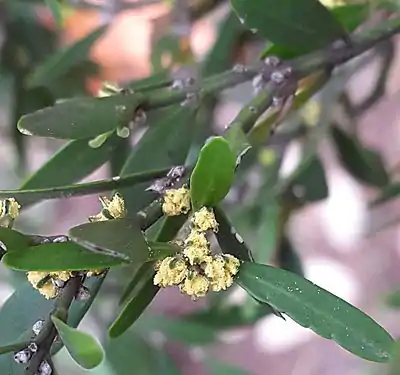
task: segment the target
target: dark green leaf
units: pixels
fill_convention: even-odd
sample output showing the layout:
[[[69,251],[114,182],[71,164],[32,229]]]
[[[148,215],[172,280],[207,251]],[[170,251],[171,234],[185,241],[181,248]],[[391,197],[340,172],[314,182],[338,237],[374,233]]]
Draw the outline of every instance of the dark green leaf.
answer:
[[[196,111],[191,108],[185,106],[178,109],[174,108],[148,129],[139,142],[133,149],[124,166],[121,173],[121,177],[133,173],[160,168],[168,167],[171,165],[181,165],[185,163],[190,147],[195,125],[195,121]],[[128,210],[132,215],[150,203],[155,197],[154,193],[145,190],[148,185],[142,184],[135,187],[122,190]]]
[[[44,86],[50,86],[58,79],[65,74],[69,72],[70,69],[87,60],[90,49],[95,42],[101,37],[108,26],[102,26],[74,44],[66,47],[62,50],[55,53],[34,71],[29,83],[29,87]],[[54,0],[46,0],[54,3]]]
[[[181,251],[180,247],[172,243],[158,242],[150,242],[149,240],[148,244],[150,249],[150,258],[148,258],[152,261],[160,260],[165,258],[169,256],[173,256]]]
[[[221,23],[217,37],[217,38],[210,53],[207,55],[203,64],[202,73],[204,77],[220,73],[230,68],[234,59],[235,47],[238,42],[238,38],[244,30],[243,26],[240,23],[234,12],[231,11]]]
[[[0,311],[0,346],[7,345],[23,337],[23,339],[29,339],[32,334],[31,330],[34,323],[40,319],[46,319],[53,307],[54,301],[46,299],[41,295],[29,284],[23,283],[7,300],[3,305]],[[25,371],[24,367],[14,361],[12,354],[0,356],[0,374],[24,375]]]
[[[216,235],[219,244],[221,248],[224,253],[232,254],[239,259],[245,261],[253,261],[252,255],[250,251],[245,244],[243,240],[230,223],[229,220],[221,208],[217,207],[215,210],[215,215],[216,219],[219,224],[219,229]]]
[[[145,287],[149,279],[152,279],[155,273],[154,266],[154,262],[149,262],[142,264],[136,272],[131,280],[126,286],[119,300],[119,304],[124,304],[128,299],[131,296],[138,294],[141,289]]]
[[[6,250],[11,251],[17,249],[22,249],[30,246],[31,241],[30,240],[30,239],[23,234],[17,231],[4,227],[0,227],[0,241],[6,246]]]
[[[250,144],[246,135],[242,129],[241,123],[238,122],[230,125],[230,126],[224,134],[224,137],[228,142],[231,148],[235,155],[239,158],[251,148]]]
[[[345,32],[341,25],[337,22],[334,16],[317,0],[285,0],[281,1],[271,0],[250,1],[242,0],[231,0],[232,6],[247,27],[272,42],[290,47],[297,50],[305,51],[309,51],[324,47],[329,43],[334,41],[344,36]]]
[[[91,138],[114,130],[118,127],[128,125],[141,101],[143,97],[138,93],[121,94],[100,98],[78,98],[68,99],[54,105],[23,116],[18,123],[18,128],[23,134],[62,139],[78,139]]]
[[[395,182],[385,187],[384,187],[377,198],[372,202],[372,205],[375,205],[384,203],[394,198],[397,198],[400,194],[400,182]]]
[[[214,359],[206,359],[205,363],[207,368],[210,370],[211,375],[249,375],[250,373],[240,368],[233,366],[230,364],[223,363]]]
[[[148,334],[149,331],[154,331],[163,333],[170,340],[183,343],[189,345],[206,345],[215,341],[215,334],[214,330],[208,327],[187,321],[183,321],[180,319],[168,318],[164,316],[143,315],[137,323],[137,329],[142,332]]]
[[[105,344],[106,359],[107,363],[112,369],[115,375],[132,375],[132,368],[134,368],[135,374],[142,375],[179,375],[179,372],[172,360],[167,353],[150,346],[147,341],[134,332],[130,332],[116,339],[110,340]],[[121,348],[130,348],[130,350],[121,350]]]
[[[222,137],[213,137],[204,145],[200,152],[199,157],[190,179],[190,191],[193,209],[197,210],[204,206],[215,206],[225,197],[229,190],[233,181],[236,164],[236,157],[230,147],[228,142]]]
[[[389,177],[382,160],[378,153],[370,149],[363,147],[357,138],[350,136],[337,126],[332,126],[332,133],[335,144],[338,151],[341,162],[351,175],[361,182],[378,187],[382,187],[388,184],[389,180]]]
[[[119,189],[126,186],[132,186],[144,182],[148,182],[166,175],[170,168],[159,169],[161,170],[146,171],[146,172],[127,175],[124,178],[116,177],[109,179],[74,185],[60,186],[38,189],[14,190],[0,190],[0,198],[13,197],[23,204],[31,204],[43,200],[62,198],[69,198],[75,196],[80,196],[98,193],[115,189]]]
[[[20,190],[46,188],[60,186],[70,184],[80,180],[91,173],[107,161],[111,152],[116,148],[117,144],[115,137],[106,141],[101,147],[94,149],[88,146],[87,140],[81,140],[69,142],[58,150],[52,157],[24,182],[20,188]],[[63,173],[58,173],[61,169]],[[57,179],[53,178],[57,174]]]
[[[46,5],[48,6],[51,11],[54,18],[58,26],[60,27],[63,25],[63,21],[61,11],[61,6],[57,0],[45,0]]]
[[[246,262],[241,265],[236,282],[250,294],[261,301],[270,304],[290,317],[303,327],[310,328],[318,334],[325,338],[332,339],[344,348],[356,355],[368,360],[378,362],[386,362],[390,359],[392,347],[394,342],[391,336],[373,320],[361,311],[338,297],[297,275],[287,271],[269,266]]]
[[[366,18],[368,15],[368,6],[364,4],[347,4],[342,6],[338,6],[332,9],[331,12],[338,22],[342,24],[344,28],[350,32],[354,31]],[[268,56],[277,56],[282,59],[291,59],[296,57],[299,55],[299,51],[294,48],[289,48],[285,46],[278,44],[271,44],[266,50],[262,52],[260,58],[264,58]]]
[[[143,287],[139,289],[137,293],[131,297],[125,305],[118,316],[112,324],[109,329],[109,336],[112,338],[116,338],[123,334],[126,330],[132,326],[135,321],[136,321],[153,299],[157,292],[158,292],[159,288],[153,284],[153,277],[149,277],[146,281]]]
[[[328,188],[323,165],[317,156],[313,155],[302,163],[290,178],[290,182],[289,189],[299,202],[304,203],[309,203],[318,201],[324,199],[328,196]]]
[[[6,266],[17,270],[30,271],[57,271],[62,270],[69,271],[95,269],[101,269],[119,265],[125,261],[103,254],[92,252],[72,242],[66,242],[64,243],[51,243],[17,249],[6,252],[2,260]]]
[[[81,366],[86,369],[91,369],[99,365],[103,361],[104,355],[103,349],[97,341],[90,335],[69,326],[55,316],[53,315],[51,318],[59,334],[62,341],[72,358]]]
[[[223,330],[232,329],[243,326],[248,326],[254,324],[260,319],[273,312],[271,307],[265,304],[261,304],[251,297],[249,296],[243,304],[239,305],[224,305],[222,301],[222,306],[211,306],[207,309],[201,310],[185,316],[181,319],[211,328],[214,330]]]
[[[117,219],[112,220],[88,223],[70,229],[69,234],[71,239],[80,245],[92,251],[109,255],[118,259],[139,264],[149,260],[149,249],[136,219]]]
[[[304,274],[302,265],[301,260],[299,256],[293,247],[292,243],[285,234],[280,241],[280,247],[279,247],[276,260],[279,267],[286,270],[297,274],[304,277]]]

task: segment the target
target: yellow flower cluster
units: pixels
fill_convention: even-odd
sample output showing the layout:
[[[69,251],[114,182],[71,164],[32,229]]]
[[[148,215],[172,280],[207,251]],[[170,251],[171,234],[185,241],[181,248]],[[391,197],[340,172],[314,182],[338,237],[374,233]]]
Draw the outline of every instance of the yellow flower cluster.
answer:
[[[56,297],[59,295],[61,288],[57,285],[62,285],[72,277],[71,273],[66,271],[52,272],[42,272],[32,271],[27,273],[27,278],[34,288],[38,290],[46,299],[51,299]]]
[[[124,200],[120,194],[115,193],[111,200],[106,197],[101,197],[99,198],[102,205],[102,209],[100,213],[94,216],[88,218],[90,222],[104,221],[114,219],[124,218],[127,213]]]
[[[164,196],[164,201],[162,205],[162,209],[164,214],[168,216],[176,216],[188,213],[190,209],[190,196],[188,188],[184,186],[178,189],[169,189],[165,191]]]
[[[13,198],[6,198],[8,199],[0,200],[0,225],[9,226],[12,221],[18,217],[20,208],[21,207],[17,201]]]
[[[239,270],[240,264],[239,260],[233,256],[228,254],[212,255],[210,248],[210,244],[205,233],[210,230],[216,232],[218,229],[218,224],[215,218],[213,211],[204,207],[193,215],[192,222],[193,226],[191,231],[182,244],[183,252],[173,257],[168,257],[159,262],[156,267],[156,274],[154,278],[154,284],[161,287],[178,286],[182,292],[190,296],[194,299],[205,296],[209,290],[217,292],[226,289],[232,285],[236,274]]]

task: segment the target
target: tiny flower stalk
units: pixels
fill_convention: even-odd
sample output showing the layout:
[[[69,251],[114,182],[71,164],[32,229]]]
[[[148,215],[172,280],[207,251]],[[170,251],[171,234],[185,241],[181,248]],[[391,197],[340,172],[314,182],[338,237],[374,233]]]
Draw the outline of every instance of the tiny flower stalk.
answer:
[[[194,300],[198,298],[203,297],[210,291],[218,292],[229,288],[233,283],[235,275],[239,272],[240,260],[229,254],[212,254],[210,247],[210,243],[207,237],[207,232],[218,232],[218,224],[215,218],[214,213],[211,209],[204,207],[195,213],[191,219],[192,227],[190,232],[183,242],[176,244],[181,247],[182,251],[176,255],[167,257],[157,263],[156,268],[156,273],[154,279],[154,284],[161,287],[178,286],[181,292],[191,296]],[[180,210],[182,201],[178,199],[172,199],[178,197],[187,200],[183,189],[178,194],[176,189],[168,194],[167,201],[168,208],[174,208],[166,211],[175,215],[189,212],[185,201],[184,210]]]
[[[19,215],[21,206],[20,205],[14,198],[6,198],[8,199],[0,200],[0,226],[9,227],[7,228],[12,228],[14,221]]]

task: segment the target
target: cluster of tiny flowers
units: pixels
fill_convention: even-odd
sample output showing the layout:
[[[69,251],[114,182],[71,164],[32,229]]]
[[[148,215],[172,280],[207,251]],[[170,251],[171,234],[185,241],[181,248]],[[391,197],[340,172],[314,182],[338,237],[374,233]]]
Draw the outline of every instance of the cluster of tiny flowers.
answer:
[[[27,273],[27,278],[31,285],[36,289],[47,299],[52,299],[58,297],[65,284],[74,274],[71,272],[66,271],[48,272],[42,272],[32,271]],[[103,221],[125,217],[127,212],[125,207],[125,203],[122,197],[117,193],[110,199],[104,197],[100,197],[100,201],[102,205],[102,209],[99,214],[89,217],[89,222]],[[104,271],[103,269],[82,271],[86,277],[93,277],[101,275]],[[83,285],[75,298],[83,300],[91,296]]]
[[[123,218],[126,216],[127,212],[124,201],[123,197],[119,194],[115,193],[111,200],[106,197],[100,197],[99,199],[102,205],[102,209],[99,214],[92,216],[88,218],[90,222],[106,221],[107,220]]]
[[[21,205],[13,198],[6,198],[8,199],[0,200],[0,225],[8,226],[10,222],[11,222],[18,217]]]
[[[189,295],[194,299],[205,296],[211,290],[217,292],[229,288],[233,283],[234,277],[239,270],[240,263],[238,259],[229,254],[224,254],[212,255],[210,248],[210,244],[206,236],[206,232],[210,230],[214,232],[218,232],[218,224],[212,210],[205,207],[194,213],[192,220],[192,228],[182,245],[183,251],[175,256],[166,257],[156,265],[156,273],[154,279],[154,284],[161,287],[178,286],[182,293]]]
[[[176,216],[188,213],[190,209],[190,196],[188,188],[184,186],[178,189],[169,189],[165,191],[164,196],[164,200],[162,206],[163,213],[168,216]]]

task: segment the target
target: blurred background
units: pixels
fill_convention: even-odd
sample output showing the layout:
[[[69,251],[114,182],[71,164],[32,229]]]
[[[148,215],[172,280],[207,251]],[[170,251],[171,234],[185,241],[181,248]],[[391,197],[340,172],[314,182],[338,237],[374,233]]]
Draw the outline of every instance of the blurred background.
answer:
[[[159,69],[187,65],[193,70],[207,57],[221,31],[220,26],[229,13],[229,3],[217,1],[210,12],[185,18],[187,4],[182,0],[182,12],[175,12],[169,1],[123,1],[128,9],[115,12],[114,6],[121,6],[121,1],[66,1],[62,9],[63,25],[58,25],[50,9],[38,2],[13,0],[13,6],[0,1],[0,44],[3,64],[0,76],[0,188],[18,188],[30,173],[34,172],[62,145],[61,141],[21,136],[14,126],[21,115],[50,104],[45,91],[25,91],[23,83],[33,69],[50,53],[77,42],[103,24],[108,24],[107,30],[90,48],[89,59],[97,64],[97,73],[89,78],[80,72],[59,82],[53,93],[60,98],[78,94],[97,95],[103,81],[123,83],[148,77]],[[205,326],[175,319],[202,310],[210,301],[193,301],[174,290],[163,290],[132,329],[114,343],[106,341],[106,328],[117,312],[116,301],[130,275],[111,273],[97,299],[79,327],[93,333],[106,343],[107,361],[91,372],[96,375],[161,374],[234,374],[315,375],[400,373],[399,366],[371,364],[346,352],[331,341],[324,339],[291,321],[269,315],[260,317],[252,324],[225,328],[223,317],[214,316]],[[396,338],[400,335],[399,312],[387,303],[387,296],[398,289],[400,277],[400,201],[395,199],[372,209],[369,204],[378,191],[359,182],[342,165],[329,137],[321,136],[316,147],[324,167],[330,196],[315,203],[308,204],[292,213],[285,229],[292,248],[301,260],[301,267],[307,278],[363,310],[379,322]],[[396,37],[339,69],[329,84],[289,121],[312,128],[322,117],[339,123],[356,135],[363,145],[379,152],[394,182],[400,173],[400,39]],[[241,176],[225,201],[235,227],[248,245],[263,262],[275,263],[273,253],[277,219],[274,203],[263,199],[264,173],[274,155],[279,154],[282,160],[278,173],[284,177],[295,169],[301,158],[301,141],[278,133],[269,144],[260,148],[253,164]],[[70,227],[84,222],[100,209],[97,195],[45,202],[25,210],[17,227],[23,231],[45,235],[64,234]],[[248,83],[223,92],[209,120],[209,127],[219,133],[252,97],[253,87]],[[247,34],[239,36],[227,67],[256,60],[266,46],[265,42]],[[0,305],[8,298],[24,277],[0,266]],[[222,309],[242,307],[241,314],[252,314],[250,303],[243,291],[235,289],[224,298]],[[60,375],[78,375],[86,373],[75,365],[63,349],[55,358]],[[366,1],[370,10],[368,22],[374,24],[385,17],[385,12],[375,9],[376,2]],[[89,181],[109,177],[109,165],[104,165],[84,180]],[[179,36],[178,60],[172,45],[166,44],[165,35]],[[155,358],[166,363],[163,371],[154,370]],[[334,2],[323,1],[332,7]]]

